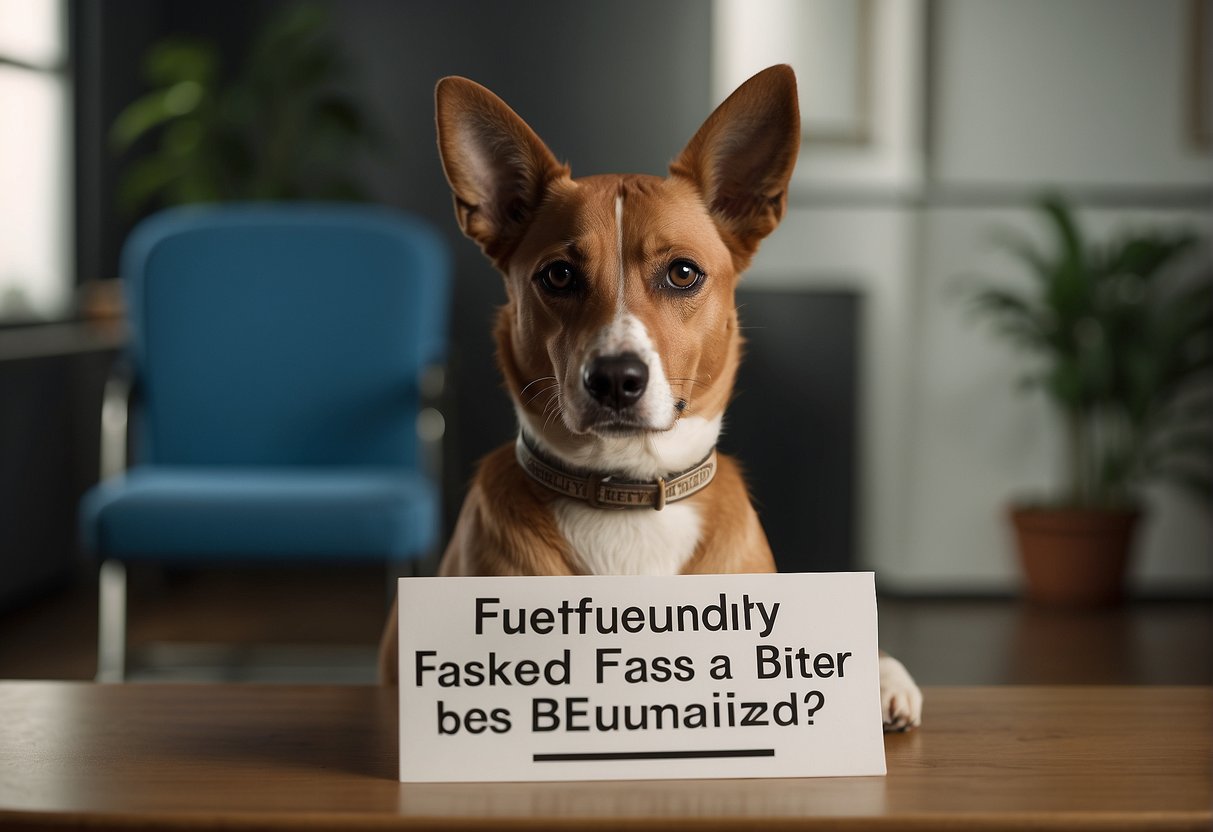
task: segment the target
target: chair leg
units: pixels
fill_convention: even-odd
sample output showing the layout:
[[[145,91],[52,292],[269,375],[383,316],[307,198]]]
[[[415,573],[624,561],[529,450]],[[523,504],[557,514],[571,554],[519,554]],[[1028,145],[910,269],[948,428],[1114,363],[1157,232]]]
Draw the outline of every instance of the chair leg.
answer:
[[[96,682],[123,682],[125,674],[126,601],[126,570],[123,563],[108,559],[101,564],[99,578],[98,651],[98,668]]]

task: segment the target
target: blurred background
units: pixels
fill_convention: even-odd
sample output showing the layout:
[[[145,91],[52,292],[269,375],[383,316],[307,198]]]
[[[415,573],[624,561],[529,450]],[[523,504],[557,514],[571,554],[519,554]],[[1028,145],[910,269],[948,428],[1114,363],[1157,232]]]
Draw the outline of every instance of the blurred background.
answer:
[[[452,257],[446,383],[434,404],[444,414],[441,529],[448,534],[477,459],[514,435],[514,416],[493,364],[492,318],[504,295],[499,276],[458,230],[434,145],[432,92],[438,78],[456,73],[484,83],[509,103],[579,175],[613,172],[661,173],[716,104],[755,70],[786,60],[799,74],[804,139],[784,221],[758,254],[737,296],[749,345],[722,446],[742,459],[781,569],[875,569],[881,594],[881,641],[926,683],[1213,682],[1213,520],[1209,238],[1213,211],[1213,4],[1206,0],[366,0],[299,3],[264,0],[0,0],[0,677],[91,678],[96,671],[97,561],[80,543],[79,499],[98,480],[103,389],[128,341],[119,254],[133,226],[157,210],[178,204],[276,200],[351,200],[386,205],[432,223]],[[286,563],[146,566],[130,571],[128,642],[162,667],[178,661],[160,642],[279,644],[278,659],[301,643],[326,647],[329,670],[306,670],[291,652],[280,678],[371,679],[390,568]],[[1028,586],[1009,510],[1024,503],[1110,512],[1141,508],[1120,600],[1058,597]],[[228,651],[195,652],[193,664],[226,660],[197,678],[259,678]]]

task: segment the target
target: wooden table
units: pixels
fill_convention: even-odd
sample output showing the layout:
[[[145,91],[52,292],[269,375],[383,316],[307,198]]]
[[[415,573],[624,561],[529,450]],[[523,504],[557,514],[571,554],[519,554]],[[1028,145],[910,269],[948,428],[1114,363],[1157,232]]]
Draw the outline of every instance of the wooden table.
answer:
[[[888,776],[871,778],[469,785],[400,785],[396,780],[396,719],[392,692],[372,687],[92,685],[72,683],[0,682],[0,825],[27,828],[257,829],[336,828],[548,829],[570,826],[599,828],[761,829],[1210,829],[1212,688],[1055,687],[939,688],[926,691],[926,727],[919,732],[886,737]]]

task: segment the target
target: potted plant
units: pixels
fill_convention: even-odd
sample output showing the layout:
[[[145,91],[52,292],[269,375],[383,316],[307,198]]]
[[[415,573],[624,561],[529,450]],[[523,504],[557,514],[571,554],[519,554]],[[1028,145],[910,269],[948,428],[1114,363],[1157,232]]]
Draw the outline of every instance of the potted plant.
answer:
[[[1134,534],[1143,512],[1141,489],[1150,480],[1170,480],[1191,489],[1206,506],[1213,496],[1213,411],[1213,281],[1208,273],[1196,275],[1177,268],[1197,243],[1190,233],[1145,232],[1122,236],[1104,245],[1086,241],[1068,205],[1059,196],[1042,199],[1040,209],[1052,233],[1052,245],[1042,247],[1004,229],[997,237],[998,246],[1023,264],[1030,280],[1015,287],[985,283],[972,296],[974,308],[1006,340],[1023,351],[1033,364],[1022,380],[1023,388],[1044,392],[1064,426],[1065,480],[1061,493],[1047,503],[1013,505],[1010,512],[1031,599],[1051,604],[1094,605],[1113,603],[1121,597]]]
[[[115,151],[134,155],[119,183],[118,202],[124,213],[132,215],[150,203],[159,206],[218,201],[320,199],[364,200],[351,163],[358,149],[374,144],[377,135],[362,105],[343,89],[347,73],[345,61],[328,32],[326,14],[319,5],[286,5],[261,28],[238,72],[224,73],[216,44],[196,39],[168,38],[153,45],[144,58],[144,73],[152,89],[126,106],[113,122],[110,138]]]
[[[362,201],[367,198],[354,169],[359,150],[380,150],[384,136],[362,103],[349,92],[349,65],[330,33],[325,7],[305,3],[283,5],[257,31],[237,71],[225,70],[218,45],[203,39],[168,37],[154,43],[143,57],[143,74],[151,89],[125,106],[111,125],[109,139],[115,154],[129,157],[118,181],[116,200],[119,212],[129,219],[154,209],[192,203],[265,200],[321,200]],[[86,318],[111,324],[125,315],[118,281],[97,278],[81,285],[81,307]]]

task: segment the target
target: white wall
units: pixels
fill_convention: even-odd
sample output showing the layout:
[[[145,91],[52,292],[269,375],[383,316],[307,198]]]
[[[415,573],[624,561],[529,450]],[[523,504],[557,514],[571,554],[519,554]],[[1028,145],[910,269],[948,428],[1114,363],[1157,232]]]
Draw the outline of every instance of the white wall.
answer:
[[[794,176],[796,187],[806,193],[846,191],[913,192],[922,184],[921,111],[923,0],[845,0],[870,15],[871,31],[866,54],[858,57],[868,63],[871,139],[863,144],[818,140],[805,117],[807,145],[802,150]],[[716,0],[714,19],[715,56],[713,81],[717,100],[721,100],[747,78],[771,64],[789,62],[797,69],[802,102],[811,103],[812,89],[821,86],[819,75],[830,70],[821,57],[800,52],[821,38],[800,38],[794,26],[812,24],[814,8],[822,6],[820,18],[827,23],[834,12],[820,0]]]
[[[1046,185],[1077,189],[1083,202],[1079,218],[1094,238],[1131,226],[1185,224],[1207,233],[1213,226],[1213,207],[1200,202],[1209,193],[1213,158],[1191,143],[1185,118],[1186,0],[939,0],[931,36],[925,36],[924,6],[916,0],[873,0],[874,136],[869,146],[803,146],[789,215],[759,254],[747,278],[749,287],[848,286],[864,291],[860,558],[891,589],[927,591],[1007,591],[1018,581],[1004,510],[1009,499],[1026,494],[1047,494],[1057,485],[1059,438],[1053,415],[1041,399],[1017,394],[1018,357],[968,316],[960,296],[962,275],[980,270],[1013,276],[1012,265],[991,249],[988,232],[998,225],[1043,232],[1028,200]],[[1207,591],[1213,587],[1213,520],[1186,496],[1159,487],[1149,494],[1150,519],[1143,532],[1134,586],[1145,591]],[[749,46],[730,45],[730,21],[741,20],[736,0],[717,0],[716,40],[729,71],[717,71],[718,94],[764,60],[760,20],[771,26],[779,5],[750,0]]]
[[[1060,183],[1083,185],[1185,186],[1210,182],[1209,151],[1200,152],[1187,133],[1187,105],[1189,0],[945,0],[939,4],[936,113],[937,177],[943,183],[997,183],[1001,184]]]

